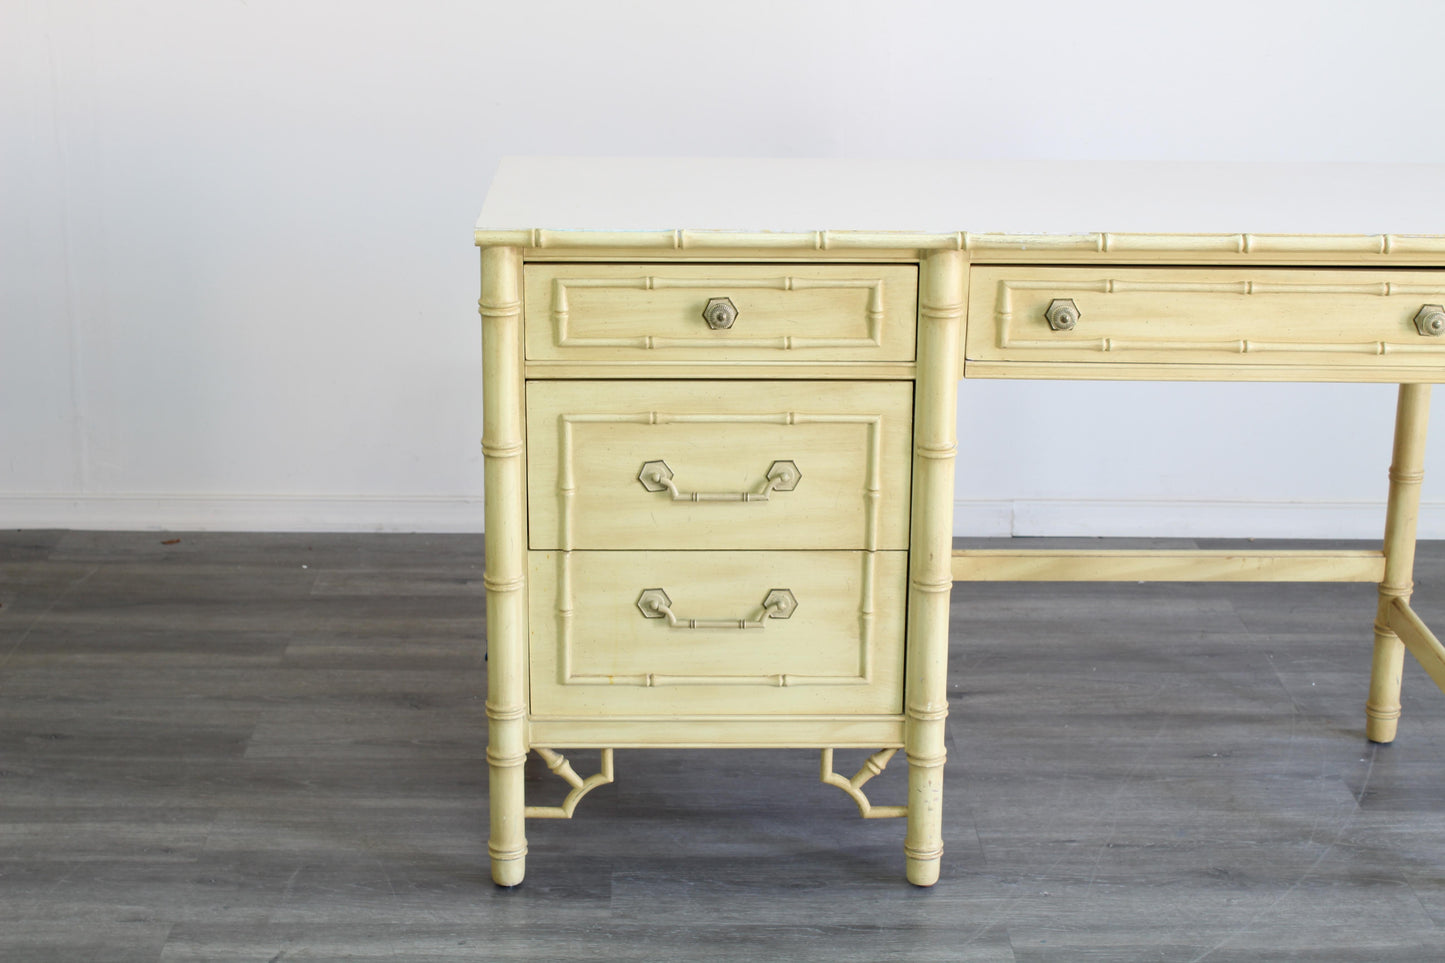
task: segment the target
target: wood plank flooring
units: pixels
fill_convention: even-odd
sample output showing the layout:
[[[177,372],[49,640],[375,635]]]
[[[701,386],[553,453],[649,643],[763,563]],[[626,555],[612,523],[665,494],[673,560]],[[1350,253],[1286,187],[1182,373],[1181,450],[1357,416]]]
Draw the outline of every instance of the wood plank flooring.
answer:
[[[929,892],[902,881],[901,821],[862,821],[841,792],[818,784],[813,751],[618,752],[618,784],[592,793],[572,821],[532,822],[528,882],[514,892],[495,889],[487,874],[481,539],[461,536],[0,532],[0,961],[623,960],[1036,961],[1441,960],[1445,951],[1445,699],[1412,663],[1407,667],[1404,717],[1394,746],[1370,746],[1361,735],[1375,593],[1370,585],[958,584],[954,593],[943,880]],[[1415,606],[1445,630],[1445,544],[1422,545]],[[529,767],[529,793],[541,802],[560,800],[560,784],[541,766]],[[869,785],[876,803],[901,801],[902,765]],[[839,753],[838,770],[850,772],[864,753]],[[590,772],[596,754],[575,753],[578,771]]]

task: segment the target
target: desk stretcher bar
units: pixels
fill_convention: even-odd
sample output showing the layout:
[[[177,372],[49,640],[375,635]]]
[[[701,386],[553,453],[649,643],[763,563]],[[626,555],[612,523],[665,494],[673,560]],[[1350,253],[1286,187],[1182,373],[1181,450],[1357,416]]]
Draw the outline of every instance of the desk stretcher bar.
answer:
[[[1385,554],[1377,550],[1002,550],[955,550],[952,554],[952,577],[954,581],[1247,581],[1304,582],[1380,582],[1384,574]]]

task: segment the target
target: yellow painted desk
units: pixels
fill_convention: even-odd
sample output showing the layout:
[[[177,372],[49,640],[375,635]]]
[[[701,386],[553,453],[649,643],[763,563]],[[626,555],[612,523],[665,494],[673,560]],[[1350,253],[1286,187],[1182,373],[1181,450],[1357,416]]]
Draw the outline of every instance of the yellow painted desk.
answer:
[[[474,236],[481,247],[491,856],[494,881],[515,886],[524,876],[527,819],[570,817],[585,793],[613,779],[612,750],[633,747],[818,747],[823,781],[852,796],[864,817],[905,817],[906,878],[930,886],[940,874],[949,594],[953,580],[1348,580],[1380,583],[1365,733],[1376,742],[1394,739],[1405,649],[1445,687],[1445,650],[1409,607],[1429,385],[1445,376],[1445,167],[576,160],[522,158],[503,161]],[[963,378],[1392,382],[1400,384],[1383,551],[952,551],[957,379]],[[572,788],[561,807],[527,806],[521,768],[532,751]],[[870,803],[863,785],[903,748],[909,789],[898,806]],[[851,778],[833,772],[832,751],[841,747],[878,749]],[[583,779],[558,750],[601,748],[601,771]]]

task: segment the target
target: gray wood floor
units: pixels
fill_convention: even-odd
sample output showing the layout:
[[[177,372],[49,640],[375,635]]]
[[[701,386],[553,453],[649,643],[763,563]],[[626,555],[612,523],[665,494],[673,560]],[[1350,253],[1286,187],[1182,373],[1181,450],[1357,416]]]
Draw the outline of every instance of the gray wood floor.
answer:
[[[528,883],[511,892],[487,879],[480,541],[477,537],[5,532],[0,546],[0,961],[615,960],[1439,960],[1445,912],[1445,700],[1411,662],[1400,739],[1389,748],[1366,744],[1361,728],[1374,602],[1372,586],[957,585],[954,594],[944,877],[931,892],[902,882],[901,822],[861,820],[841,792],[817,784],[813,752],[618,752],[618,785],[595,791],[572,822],[533,822]],[[1445,628],[1445,545],[1423,546],[1416,607]],[[901,766],[876,781],[875,801],[899,801]],[[560,798],[551,774],[534,767],[528,793]]]

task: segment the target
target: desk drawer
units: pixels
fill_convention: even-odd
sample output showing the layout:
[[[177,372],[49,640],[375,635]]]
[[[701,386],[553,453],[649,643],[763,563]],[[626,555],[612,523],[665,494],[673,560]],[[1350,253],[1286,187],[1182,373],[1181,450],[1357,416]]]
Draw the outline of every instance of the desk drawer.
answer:
[[[528,263],[524,276],[524,314],[528,360],[661,361],[911,361],[914,357],[917,269],[914,265],[839,264],[835,265],[690,263],[684,264]]]
[[[527,384],[529,542],[532,549],[907,549],[908,541],[912,384],[900,382],[634,382],[536,381]]]
[[[531,710],[538,715],[775,714],[901,713],[906,552],[578,552],[530,552]],[[648,603],[659,600],[672,617]]]
[[[1433,306],[1445,306],[1445,270],[1367,270],[1148,268],[1077,268],[977,267],[972,272],[966,355],[969,361],[1101,363],[1191,363],[1239,366],[1306,366],[1324,369],[1342,366],[1437,367],[1445,360],[1445,336],[1421,332],[1415,319],[1429,322]],[[1069,301],[1078,312],[1074,324],[1051,325],[1047,317],[1051,305],[1067,309]]]

